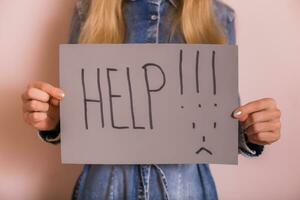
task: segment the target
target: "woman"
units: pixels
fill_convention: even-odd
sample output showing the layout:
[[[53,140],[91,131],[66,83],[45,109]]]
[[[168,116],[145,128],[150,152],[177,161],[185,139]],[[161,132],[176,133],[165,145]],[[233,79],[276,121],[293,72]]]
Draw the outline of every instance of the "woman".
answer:
[[[221,2],[210,0],[106,0],[80,0],[77,5],[73,19],[70,43],[182,43],[235,44],[234,14],[232,10]],[[208,164],[193,164],[189,165],[86,165],[76,184],[73,195],[73,199],[217,199],[216,189]],[[250,156],[256,156],[260,155],[265,144],[271,144],[280,138],[280,113],[274,100],[269,97],[251,102],[238,108],[233,112],[233,116],[240,121],[240,134],[239,149],[242,154]],[[24,119],[28,123],[39,130],[39,134],[45,141],[55,144],[60,142],[59,133],[60,129],[59,118],[59,103],[65,95],[62,90],[44,82],[37,81],[31,83],[22,96],[24,104]]]

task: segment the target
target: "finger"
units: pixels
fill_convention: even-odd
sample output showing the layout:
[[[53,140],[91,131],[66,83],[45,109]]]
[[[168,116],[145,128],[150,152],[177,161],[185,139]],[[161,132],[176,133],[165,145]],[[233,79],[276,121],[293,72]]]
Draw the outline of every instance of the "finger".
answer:
[[[32,124],[38,122],[45,120],[47,118],[47,114],[44,112],[28,112],[26,113],[30,123]]]
[[[256,123],[250,126],[246,129],[246,133],[248,136],[260,133],[261,132],[274,132],[280,130],[281,126],[281,124],[279,120],[275,121],[266,122]]]
[[[64,92],[59,88],[55,87],[48,83],[39,81],[37,81],[30,84],[31,87],[35,87],[42,90],[50,95],[50,96],[60,100],[61,99],[64,97]]]
[[[44,119],[43,121],[35,122],[32,124],[31,125],[35,128],[40,131],[45,131],[50,130],[53,128],[49,128],[49,126]]]
[[[251,102],[250,102],[240,107],[233,112],[233,116],[241,121],[245,121],[248,117],[249,114],[252,113],[273,108],[276,108],[276,103],[274,99],[270,98],[265,98],[263,99],[258,100]]]
[[[264,122],[275,120],[279,119],[281,117],[281,113],[279,109],[276,109],[272,110],[266,110],[257,112],[250,114],[246,121],[243,124],[244,129],[248,129],[247,128],[255,123]]]
[[[33,88],[29,88],[22,96],[23,102],[25,102],[29,100],[36,100],[44,102],[48,102],[50,97],[47,93],[39,89],[35,88],[31,87]]]
[[[51,98],[50,101],[51,104],[55,106],[58,106],[60,101],[54,98]]]
[[[261,145],[266,145],[269,143],[263,142],[262,142],[258,140],[252,138],[248,138],[248,141],[251,143]]]
[[[259,133],[248,137],[248,139],[249,141],[258,143],[263,144],[270,144],[278,140],[279,140],[280,136],[281,135],[277,133],[279,132],[261,132]]]
[[[26,112],[47,112],[49,109],[49,105],[50,104],[39,101],[35,100],[30,100],[32,101],[27,101],[27,102],[23,104],[23,111]]]

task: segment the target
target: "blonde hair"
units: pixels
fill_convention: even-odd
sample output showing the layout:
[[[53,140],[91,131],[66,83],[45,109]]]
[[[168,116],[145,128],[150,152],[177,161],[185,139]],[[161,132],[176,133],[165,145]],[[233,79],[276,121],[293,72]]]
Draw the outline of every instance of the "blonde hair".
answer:
[[[213,0],[181,0],[178,9],[177,18],[174,27],[179,27],[185,39],[186,43],[220,44],[223,44],[227,42],[226,36],[220,27],[216,18],[213,6]],[[83,25],[79,38],[79,43],[123,43],[125,39],[126,28],[123,13],[123,0],[91,0],[85,23]]]

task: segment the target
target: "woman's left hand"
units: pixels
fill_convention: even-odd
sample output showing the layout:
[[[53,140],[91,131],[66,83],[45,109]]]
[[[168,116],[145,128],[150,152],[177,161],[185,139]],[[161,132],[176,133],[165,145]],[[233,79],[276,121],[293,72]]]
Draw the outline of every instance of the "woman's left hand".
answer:
[[[281,128],[281,120],[280,122],[281,113],[277,106],[275,100],[271,98],[262,98],[264,99],[257,100],[246,104],[240,107],[234,111],[233,116],[241,122],[242,126],[246,133],[248,137],[248,141],[252,143],[261,145],[270,144],[280,139],[281,132],[280,134]]]

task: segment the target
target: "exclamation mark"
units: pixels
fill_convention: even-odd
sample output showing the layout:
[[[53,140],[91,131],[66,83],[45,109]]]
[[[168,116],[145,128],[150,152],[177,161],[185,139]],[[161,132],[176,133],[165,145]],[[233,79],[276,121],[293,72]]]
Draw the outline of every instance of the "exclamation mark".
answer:
[[[199,51],[197,51],[196,56],[196,70],[195,74],[196,76],[196,92],[199,93]]]
[[[215,65],[215,51],[213,51],[212,56],[212,68],[213,82],[213,94],[216,95],[216,80]]]
[[[180,94],[183,95],[183,79],[182,64],[183,60],[182,56],[183,58],[183,52],[181,48],[179,58],[179,71],[180,85]]]
[[[212,70],[213,86],[213,94],[215,97],[216,93],[216,78],[215,63],[215,58],[216,54],[214,50],[212,53]],[[216,129],[217,124],[215,121],[213,124],[214,129]],[[217,105],[215,102],[214,106],[217,107]]]

